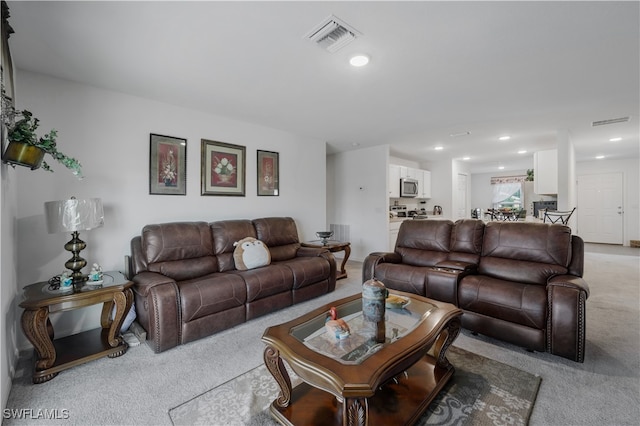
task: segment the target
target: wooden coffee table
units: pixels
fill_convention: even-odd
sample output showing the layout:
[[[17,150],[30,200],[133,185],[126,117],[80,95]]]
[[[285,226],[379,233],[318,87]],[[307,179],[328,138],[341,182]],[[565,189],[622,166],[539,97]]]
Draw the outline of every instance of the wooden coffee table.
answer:
[[[324,306],[294,320],[266,329],[261,340],[266,344],[263,360],[280,387],[279,395],[269,408],[276,420],[285,425],[403,425],[414,424],[453,374],[454,369],[445,356],[448,348],[458,335],[462,311],[455,306],[406,293],[392,291],[391,293],[407,297],[410,302],[404,309],[386,309],[386,342],[376,345],[373,327],[362,318],[362,302],[360,293]],[[345,319],[351,328],[351,335],[344,340],[336,340],[325,332],[324,323],[332,305],[337,308],[338,317]],[[290,378],[284,366],[283,359],[304,382],[292,389]]]

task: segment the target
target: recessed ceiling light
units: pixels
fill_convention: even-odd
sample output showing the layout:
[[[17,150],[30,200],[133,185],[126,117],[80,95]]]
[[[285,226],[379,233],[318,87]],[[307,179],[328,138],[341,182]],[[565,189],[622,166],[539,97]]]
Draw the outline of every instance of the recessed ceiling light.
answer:
[[[351,57],[349,61],[352,66],[356,67],[360,67],[364,66],[368,64],[370,59],[367,55],[360,54],[352,57]]]
[[[609,139],[610,142],[617,142],[622,140],[622,138],[620,137],[617,137]]]
[[[453,138],[464,136],[470,135],[470,132],[468,131],[462,131],[464,132],[452,133],[451,132],[450,137],[455,137]]]
[[[360,144],[359,142],[353,142],[352,145],[353,147],[357,147],[361,145]]]
[[[466,161],[471,160],[469,159],[471,158],[467,156],[462,158],[465,162]]]
[[[519,153],[517,154],[524,154],[528,152],[525,150],[521,150],[517,152]]]
[[[437,146],[433,149],[438,150],[442,150],[445,148],[442,146]]]
[[[500,170],[502,170],[506,167],[502,166],[499,166],[498,169]]]
[[[599,155],[594,158],[598,159],[603,159],[606,157],[603,155]]]
[[[498,140],[504,141],[508,140],[512,137],[508,136],[502,136],[498,138],[500,139]]]

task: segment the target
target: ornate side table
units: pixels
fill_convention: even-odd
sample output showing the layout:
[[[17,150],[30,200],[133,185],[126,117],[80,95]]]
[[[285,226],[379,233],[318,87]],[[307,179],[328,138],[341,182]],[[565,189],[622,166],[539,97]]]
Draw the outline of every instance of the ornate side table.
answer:
[[[312,240],[314,241],[303,242],[302,246],[306,247],[317,248],[324,248],[332,252],[336,252],[343,251],[345,252],[340,268],[336,275],[336,279],[341,279],[347,277],[347,273],[345,267],[348,259],[350,255],[350,242],[346,242],[334,240],[328,240],[325,244],[320,240]]]
[[[106,356],[113,358],[125,353],[128,346],[120,334],[122,323],[133,302],[132,282],[127,280],[121,272],[105,272],[102,284],[83,287],[80,291],[74,290],[63,292],[59,290],[51,290],[48,282],[35,283],[24,288],[24,299],[19,306],[25,309],[21,321],[24,334],[34,346],[36,359],[32,381],[37,384],[51,380],[61,371]],[[68,311],[93,305],[103,303],[100,321],[102,327],[54,340],[54,330],[49,318],[49,313]],[[112,319],[112,311],[115,306],[115,312]]]

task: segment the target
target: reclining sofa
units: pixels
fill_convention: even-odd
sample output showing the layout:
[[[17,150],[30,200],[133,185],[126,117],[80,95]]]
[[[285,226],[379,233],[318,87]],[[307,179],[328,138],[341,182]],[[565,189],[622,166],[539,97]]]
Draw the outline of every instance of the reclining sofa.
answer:
[[[146,225],[140,235],[132,238],[129,264],[138,321],[147,333],[147,342],[156,353],[202,338],[260,316],[327,293],[335,289],[336,266],[334,256],[325,249],[301,247],[295,222],[289,217],[273,217],[251,220],[229,220],[213,222],[180,222]],[[269,250],[270,264],[250,270],[237,270],[234,258],[234,243],[247,237],[253,237],[263,242]]]
[[[564,225],[527,222],[490,222],[486,224],[482,220],[465,219],[454,222],[447,220],[406,220],[401,225],[394,252],[370,253],[363,265],[363,280],[375,278],[381,281],[389,288],[412,293],[453,304],[463,310],[462,325],[466,329],[512,343],[535,351],[548,352],[578,362],[584,362],[585,342],[585,302],[589,295],[587,283],[583,280],[584,244],[581,238],[571,234],[571,229]]]

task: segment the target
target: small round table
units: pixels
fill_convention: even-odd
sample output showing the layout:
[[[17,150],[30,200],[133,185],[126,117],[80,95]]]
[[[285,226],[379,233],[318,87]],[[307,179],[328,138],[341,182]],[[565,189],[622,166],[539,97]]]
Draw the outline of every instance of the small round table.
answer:
[[[350,255],[350,242],[346,242],[334,240],[327,240],[325,244],[320,240],[311,240],[313,241],[303,242],[302,246],[306,247],[317,248],[324,248],[331,252],[335,252],[344,251],[345,253],[341,264],[340,269],[336,274],[336,279],[341,279],[347,277],[347,273],[345,267],[347,261]]]

